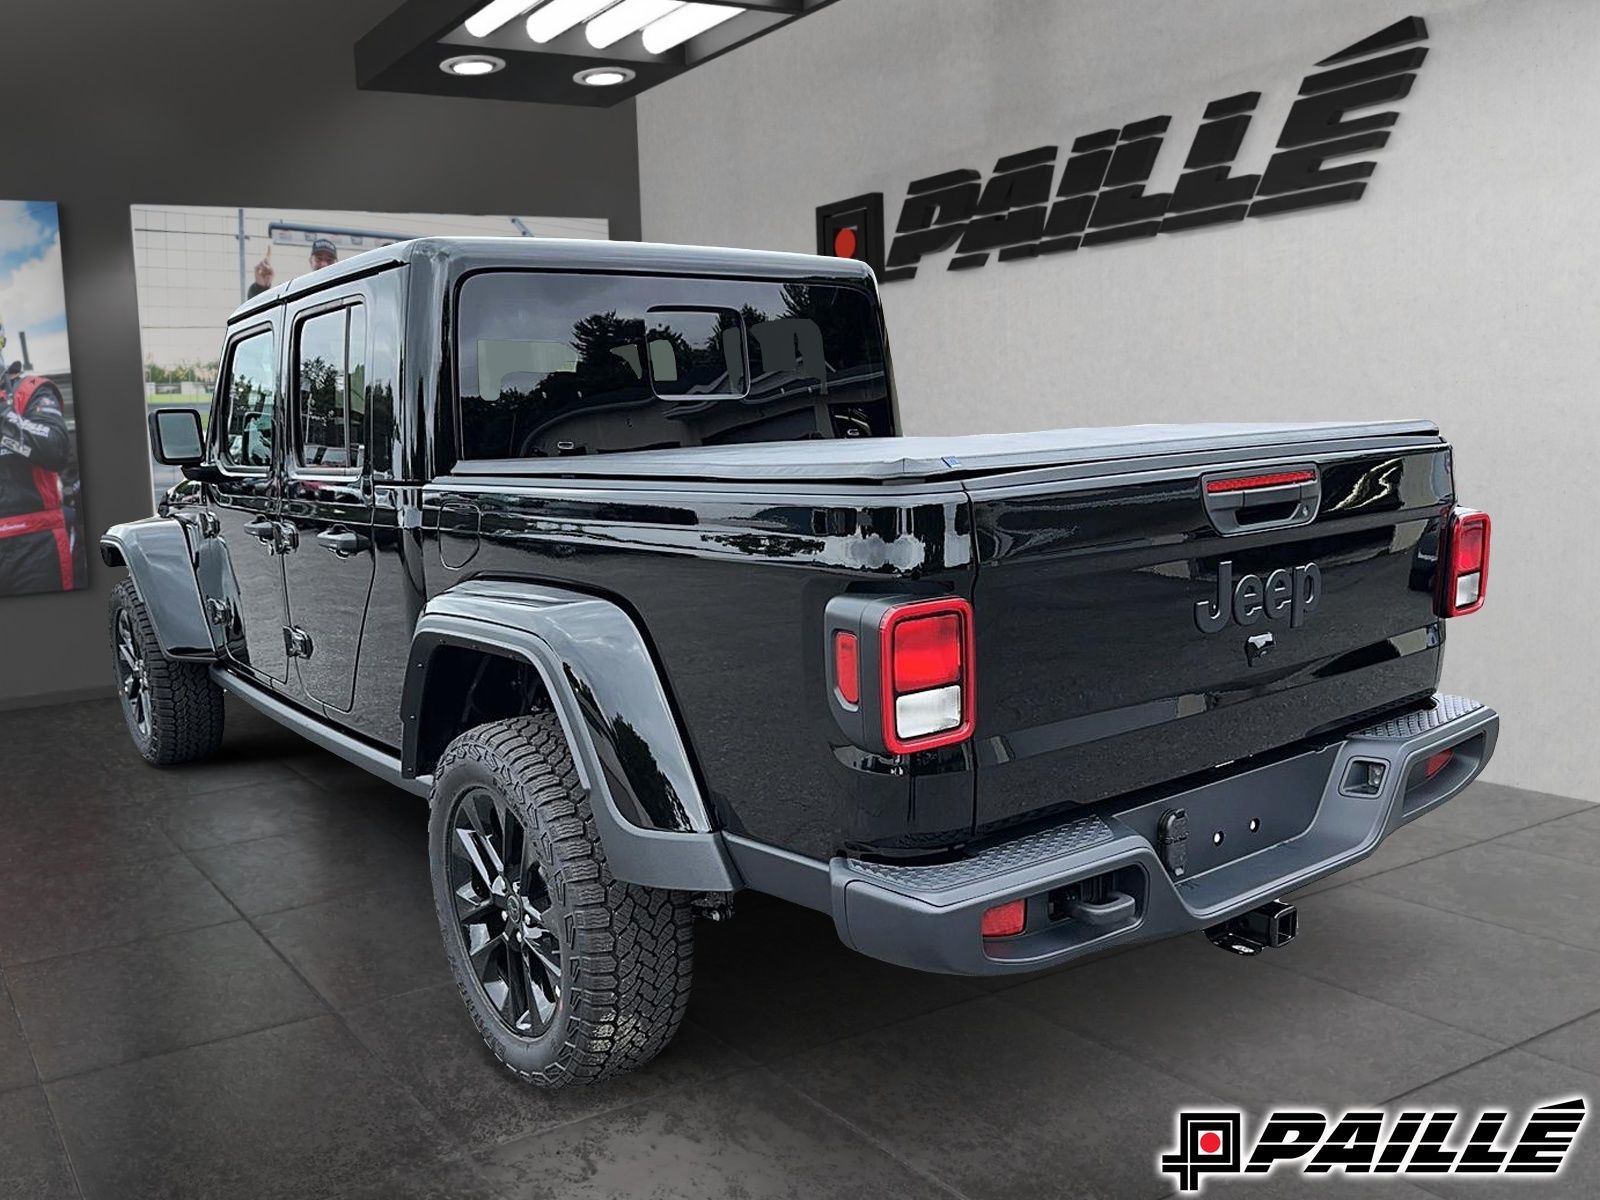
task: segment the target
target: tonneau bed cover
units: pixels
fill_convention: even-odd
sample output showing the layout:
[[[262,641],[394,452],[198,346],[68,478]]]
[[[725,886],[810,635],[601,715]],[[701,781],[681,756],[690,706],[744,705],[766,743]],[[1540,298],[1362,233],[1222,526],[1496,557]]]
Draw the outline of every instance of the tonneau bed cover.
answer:
[[[506,460],[468,460],[454,466],[457,477],[556,476],[727,481],[766,480],[889,482],[961,478],[1047,467],[1084,466],[1195,454],[1244,455],[1257,458],[1349,448],[1351,442],[1395,441],[1400,446],[1438,444],[1439,429],[1433,422],[1421,419],[1367,422],[1165,424],[1075,428],[1013,434],[826,439]]]

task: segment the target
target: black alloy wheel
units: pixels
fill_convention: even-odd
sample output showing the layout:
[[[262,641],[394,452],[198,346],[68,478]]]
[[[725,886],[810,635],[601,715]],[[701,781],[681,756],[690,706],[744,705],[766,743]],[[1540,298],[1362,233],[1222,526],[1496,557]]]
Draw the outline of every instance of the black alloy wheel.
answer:
[[[637,1069],[665,1048],[685,1017],[691,985],[694,942],[692,896],[616,880],[610,873],[587,790],[581,782],[561,722],[553,711],[542,710],[469,728],[455,737],[434,766],[429,831],[429,870],[446,960],[470,1017],[490,1051],[519,1078],[546,1089],[591,1082]]]
[[[147,739],[151,736],[151,718],[149,674],[143,649],[134,629],[132,613],[127,607],[116,609],[114,621],[114,639],[119,692],[127,719],[140,738]]]
[[[209,662],[171,659],[164,655],[148,610],[131,578],[125,578],[114,588],[110,597],[108,630],[119,700],[129,733],[140,755],[153,765],[166,766],[198,760],[212,754],[221,745],[225,715],[223,691],[211,677]]]
[[[479,787],[462,792],[451,818],[447,873],[459,936],[477,983],[504,1027],[521,1038],[538,1037],[550,1029],[562,1000],[562,952],[550,889],[530,848],[526,829],[517,815],[488,789]]]

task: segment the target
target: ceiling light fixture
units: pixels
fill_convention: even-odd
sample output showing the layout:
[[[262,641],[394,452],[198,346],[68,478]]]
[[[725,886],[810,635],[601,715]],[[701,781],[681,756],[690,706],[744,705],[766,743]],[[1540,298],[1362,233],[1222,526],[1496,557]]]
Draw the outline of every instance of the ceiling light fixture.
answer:
[[[635,78],[635,71],[619,65],[585,69],[574,74],[575,82],[588,86],[600,87],[615,86],[629,81]]]
[[[473,37],[484,38],[533,8],[540,0],[492,0],[487,5],[465,20],[465,29]]]
[[[440,63],[440,69],[449,74],[462,77],[484,76],[502,70],[506,65],[503,59],[488,55],[465,55],[448,58]]]
[[[550,0],[529,15],[527,23],[527,34],[534,42],[542,44],[547,43],[580,23],[589,19],[611,4],[614,0]]]
[[[643,46],[650,54],[661,54],[744,12],[744,8],[736,6],[695,2],[686,4],[651,23],[643,30]]]
[[[603,49],[641,30],[653,22],[683,7],[684,0],[623,0],[589,22],[586,27],[586,35],[590,45],[598,49]]]

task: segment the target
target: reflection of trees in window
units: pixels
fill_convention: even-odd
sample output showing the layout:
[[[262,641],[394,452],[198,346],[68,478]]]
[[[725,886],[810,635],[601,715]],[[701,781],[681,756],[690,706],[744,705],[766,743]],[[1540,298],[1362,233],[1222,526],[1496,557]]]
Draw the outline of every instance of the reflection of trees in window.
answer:
[[[802,284],[785,284],[782,291],[786,317],[812,321],[820,330],[830,368],[843,369],[878,363],[877,332],[870,308],[858,297],[850,294],[851,303],[840,303],[845,294],[838,288],[819,288]]]
[[[320,357],[302,360],[300,368],[303,414],[302,448],[309,451],[314,447],[342,447],[344,442],[343,409],[340,392],[341,374],[340,366]],[[315,461],[308,453],[306,461]]]
[[[575,321],[568,339],[577,359],[571,371],[514,372],[502,377],[499,394],[477,398],[469,432],[469,451],[478,447],[513,456],[545,456],[553,451],[537,441],[540,431],[582,410],[612,403],[639,402],[648,396],[641,356],[645,322],[609,311],[586,315]]]
[[[571,342],[578,355],[578,373],[587,387],[623,387],[641,377],[636,363],[629,363],[628,356],[614,353],[620,348],[633,347],[637,356],[637,348],[643,337],[644,323],[640,319],[619,317],[615,310],[583,317],[574,323]]]

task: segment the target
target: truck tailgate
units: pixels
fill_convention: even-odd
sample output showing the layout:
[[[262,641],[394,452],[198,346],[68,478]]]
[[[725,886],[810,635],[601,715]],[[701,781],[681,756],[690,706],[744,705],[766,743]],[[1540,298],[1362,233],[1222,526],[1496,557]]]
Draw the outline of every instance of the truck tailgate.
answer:
[[[1081,465],[967,479],[978,560],[975,593],[978,683],[976,828],[980,833],[1045,812],[1159,784],[1279,748],[1434,690],[1444,631],[1433,605],[1433,565],[1440,527],[1454,500],[1449,446],[1412,430],[1336,439],[1309,428],[1301,445],[1186,452],[1108,466],[1090,476]]]

